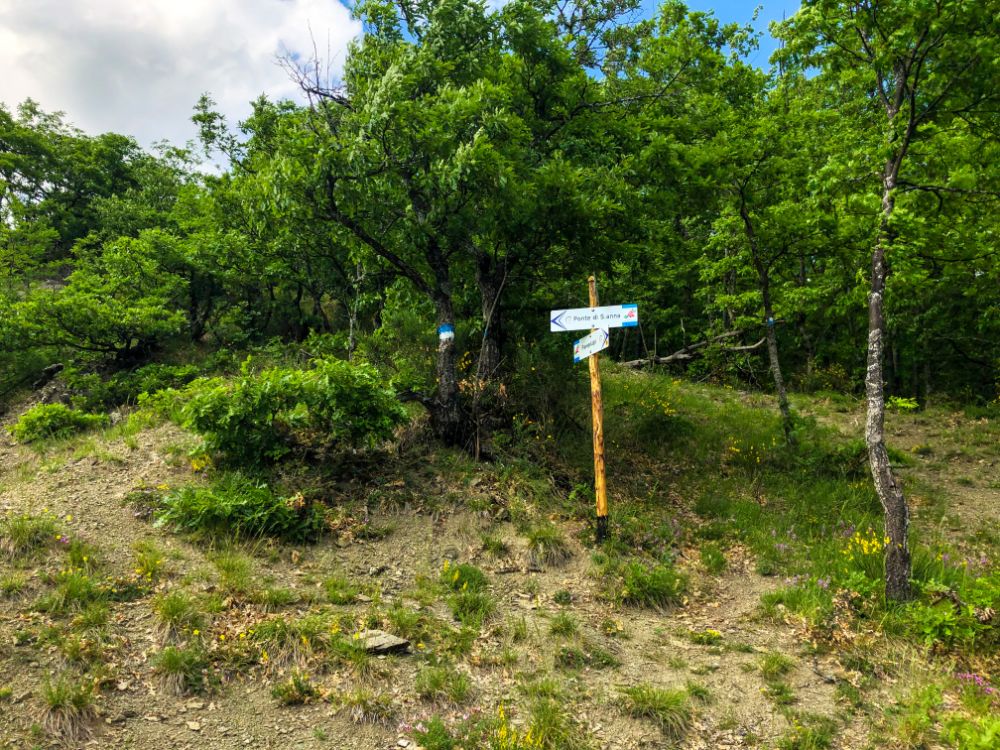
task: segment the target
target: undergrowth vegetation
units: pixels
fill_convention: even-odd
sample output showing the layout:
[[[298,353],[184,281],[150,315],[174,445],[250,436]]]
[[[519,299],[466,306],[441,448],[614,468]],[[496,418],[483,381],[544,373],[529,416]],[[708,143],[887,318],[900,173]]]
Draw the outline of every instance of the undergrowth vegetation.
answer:
[[[622,682],[622,670],[634,657],[630,622],[638,616],[666,619],[683,612],[742,565],[767,580],[758,610],[765,627],[796,627],[809,636],[813,655],[837,655],[849,675],[835,687],[840,711],[861,716],[886,675],[905,684],[909,677],[885,656],[894,644],[905,644],[917,660],[954,665],[930,679],[932,691],[902,691],[886,716],[868,716],[872,736],[901,746],[990,747],[998,698],[992,673],[997,647],[998,574],[988,534],[957,541],[921,517],[913,533],[915,600],[890,604],[883,596],[881,512],[852,445],[815,421],[800,416],[797,446],[787,447],[777,418],[737,392],[611,369],[605,376],[609,473],[615,490],[608,542],[596,548],[591,523],[591,454],[572,423],[587,418],[575,384],[552,392],[559,409],[508,438],[491,464],[477,465],[461,453],[411,446],[425,476],[472,489],[439,497],[390,475],[412,459],[368,449],[318,461],[317,424],[297,409],[243,420],[239,429],[260,462],[240,472],[221,443],[183,447],[174,460],[191,477],[175,486],[138,487],[125,501],[137,516],[202,548],[203,567],[195,573],[159,541],[143,539],[130,547],[127,572],[116,572],[105,550],[74,531],[69,515],[9,513],[0,518],[3,596],[52,625],[22,631],[23,643],[52,648],[86,683],[65,678],[52,688],[53,708],[44,726],[56,735],[85,737],[112,662],[114,615],[122,601],[137,601],[152,612],[156,644],[147,666],[156,689],[173,697],[225,693],[238,674],[263,679],[278,707],[327,702],[346,720],[386,727],[399,721],[422,747],[591,748],[597,744],[577,715],[576,685],[597,675],[620,693],[620,720],[651,726],[669,743],[681,741],[699,718],[721,713],[720,689],[690,679],[717,680],[704,662],[671,656],[666,667],[681,671],[680,687]],[[374,568],[368,576],[337,563],[291,581],[267,575],[273,564],[339,545],[389,545],[403,521],[376,518],[414,501],[436,514],[469,508],[482,520],[468,530],[466,548],[435,549],[436,567],[417,572],[401,593]],[[708,657],[733,654],[781,724],[775,748],[831,748],[843,722],[807,712],[797,676],[801,657],[749,645],[712,627],[676,631]],[[207,390],[231,393],[221,381],[194,381],[178,390],[164,390],[132,416],[187,409]],[[406,659],[414,662],[411,692],[424,712],[418,722],[381,687]],[[362,633],[377,628],[410,640],[408,655],[377,657],[363,647]],[[502,708],[489,685],[499,675],[515,675],[521,688]],[[368,485],[361,499],[337,489],[337,472],[352,472],[351,488]],[[511,600],[542,608],[542,617],[511,615]],[[283,367],[272,367],[256,385],[268,390]],[[73,442],[43,444],[43,450],[73,454]],[[539,591],[540,576],[551,576],[558,588]],[[246,385],[257,376],[245,366],[237,381]],[[281,444],[277,453],[266,457],[257,447]],[[379,427],[384,438],[398,414]],[[125,439],[112,429],[101,440]],[[532,387],[547,387],[540,374]]]

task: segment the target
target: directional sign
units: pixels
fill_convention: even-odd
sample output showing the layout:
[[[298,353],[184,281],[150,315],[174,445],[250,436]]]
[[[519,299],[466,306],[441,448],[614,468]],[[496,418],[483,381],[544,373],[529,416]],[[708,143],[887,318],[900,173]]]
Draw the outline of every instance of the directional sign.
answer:
[[[602,328],[631,327],[638,325],[638,311],[636,303],[620,305],[588,308],[581,308],[551,311],[550,320],[550,330],[553,332]]]
[[[578,363],[594,354],[607,348],[609,344],[609,329],[597,329],[588,335],[578,340],[574,344],[574,363]]]

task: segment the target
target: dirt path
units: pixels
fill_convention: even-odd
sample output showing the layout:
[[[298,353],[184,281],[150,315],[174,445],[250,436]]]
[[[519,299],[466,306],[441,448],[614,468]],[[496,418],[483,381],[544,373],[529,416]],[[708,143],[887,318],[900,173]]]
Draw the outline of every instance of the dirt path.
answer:
[[[781,583],[752,573],[749,561],[734,558],[725,577],[705,577],[691,562],[692,590],[685,605],[666,612],[616,609],[604,599],[587,550],[576,541],[578,528],[564,527],[574,555],[564,567],[530,571],[526,543],[513,528],[459,507],[432,515],[403,510],[377,517],[378,524],[393,531],[380,541],[325,541],[312,547],[258,547],[254,563],[258,577],[296,592],[301,600],[283,611],[291,617],[322,596],[321,581],[336,572],[379,589],[382,607],[399,600],[413,606],[407,595],[423,577],[435,579],[445,559],[474,562],[488,572],[499,612],[458,667],[471,677],[473,689],[469,706],[448,711],[493,710],[501,703],[515,704],[525,681],[552,675],[564,682],[578,710],[574,714],[600,747],[621,750],[664,746],[660,732],[647,722],[623,716],[619,689],[642,682],[682,688],[691,681],[707,688],[713,700],[700,707],[682,748],[750,747],[785,732],[789,721],[766,695],[756,664],[764,652],[780,652],[795,661],[787,682],[795,692],[795,708],[829,716],[836,712],[833,688],[823,676],[837,669],[832,660],[804,657],[803,633],[795,627],[758,620],[759,595]],[[411,656],[387,658],[373,689],[392,696],[396,719],[386,727],[353,724],[330,703],[294,708],[278,707],[259,672],[248,672],[208,695],[177,699],[163,693],[151,670],[150,657],[160,645],[149,598],[113,606],[111,660],[114,675],[98,700],[99,719],[91,746],[158,750],[165,747],[194,750],[256,748],[397,748],[399,725],[415,723],[441,709],[421,701],[412,688],[420,660]],[[99,547],[111,571],[124,576],[132,566],[134,542],[151,539],[166,552],[168,573],[160,590],[182,585],[212,591],[217,584],[207,549],[152,526],[121,502],[137,486],[179,485],[195,479],[177,447],[185,438],[175,427],[163,426],[139,434],[130,449],[124,442],[42,456],[0,438],[0,512],[56,513],[65,532]],[[33,727],[42,713],[41,684],[65,665],[55,646],[33,647],[25,635],[45,626],[45,618],[31,611],[43,585],[36,574],[23,591],[0,602],[0,661],[13,693],[0,719],[0,747],[46,746]],[[621,662],[619,667],[565,672],[552,663],[562,645],[597,644]],[[499,629],[523,615],[528,636],[501,665],[496,658],[506,644]],[[481,538],[487,530],[509,544],[509,557],[499,560],[484,552]],[[316,679],[332,695],[352,684],[352,677],[334,669]],[[552,618],[567,613],[578,623],[578,633],[566,638],[550,634]],[[720,643],[698,646],[690,637],[709,629],[720,631]],[[440,601],[427,609],[445,621],[451,615]],[[555,604],[558,592],[569,592],[570,604]],[[373,604],[347,607],[363,617]],[[468,490],[489,496],[488,486]]]

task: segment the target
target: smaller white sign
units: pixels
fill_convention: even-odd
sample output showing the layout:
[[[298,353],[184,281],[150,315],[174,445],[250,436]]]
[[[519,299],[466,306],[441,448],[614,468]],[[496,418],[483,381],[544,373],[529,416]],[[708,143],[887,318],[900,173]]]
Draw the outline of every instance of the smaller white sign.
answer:
[[[574,363],[577,363],[609,347],[609,333],[608,329],[597,329],[588,335],[576,341],[574,345]]]

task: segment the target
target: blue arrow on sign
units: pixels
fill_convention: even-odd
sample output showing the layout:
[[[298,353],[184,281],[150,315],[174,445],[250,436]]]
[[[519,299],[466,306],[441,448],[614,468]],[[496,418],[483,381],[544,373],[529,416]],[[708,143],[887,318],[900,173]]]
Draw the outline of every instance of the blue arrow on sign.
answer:
[[[561,318],[569,311],[567,310],[558,311],[558,312],[558,314],[551,318],[550,322],[552,326],[557,326],[562,329],[567,330],[561,321]]]

